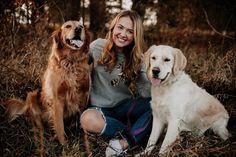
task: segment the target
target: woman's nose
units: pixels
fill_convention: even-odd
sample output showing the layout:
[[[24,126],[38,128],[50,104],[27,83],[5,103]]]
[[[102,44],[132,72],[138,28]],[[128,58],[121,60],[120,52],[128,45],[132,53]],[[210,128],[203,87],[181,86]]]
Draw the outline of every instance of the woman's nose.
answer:
[[[121,36],[125,37],[126,35],[126,31],[124,30],[122,30],[120,34],[121,34]]]

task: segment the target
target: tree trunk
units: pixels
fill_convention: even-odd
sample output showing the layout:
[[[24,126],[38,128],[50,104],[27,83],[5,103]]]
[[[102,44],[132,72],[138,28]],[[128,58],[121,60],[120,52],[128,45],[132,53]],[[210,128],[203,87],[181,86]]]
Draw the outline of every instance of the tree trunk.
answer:
[[[97,38],[98,36],[99,31],[105,30],[104,29],[105,27],[106,17],[107,19],[106,14],[106,7],[105,0],[90,0],[90,7],[89,5],[90,13],[90,27],[89,27],[92,34],[92,40]]]

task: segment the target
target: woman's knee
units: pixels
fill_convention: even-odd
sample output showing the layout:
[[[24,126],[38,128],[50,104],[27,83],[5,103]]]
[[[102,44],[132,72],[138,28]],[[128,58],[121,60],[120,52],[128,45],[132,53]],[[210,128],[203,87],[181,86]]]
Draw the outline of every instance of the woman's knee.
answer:
[[[81,115],[80,120],[81,127],[86,131],[92,133],[101,133],[101,132],[103,129],[105,125],[105,121],[103,117],[102,113],[95,109],[90,109],[88,110],[87,110]]]

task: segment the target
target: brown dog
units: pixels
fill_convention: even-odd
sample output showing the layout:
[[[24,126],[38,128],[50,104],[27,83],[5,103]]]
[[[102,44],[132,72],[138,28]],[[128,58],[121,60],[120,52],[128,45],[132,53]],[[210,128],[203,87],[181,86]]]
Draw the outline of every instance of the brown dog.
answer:
[[[69,21],[63,24],[60,28],[52,33],[53,43],[50,58],[49,56],[48,65],[42,80],[42,92],[37,91],[29,92],[25,102],[18,99],[11,99],[6,102],[6,111],[10,116],[13,121],[18,115],[27,114],[35,127],[35,139],[38,132],[39,133],[40,139],[40,148],[43,152],[43,127],[42,120],[46,120],[53,125],[52,126],[58,139],[61,144],[65,144],[64,125],[63,118],[70,116],[81,111],[86,107],[88,101],[90,86],[90,71],[91,67],[88,63],[89,57],[89,37],[85,27],[83,25],[82,20],[78,21]]]

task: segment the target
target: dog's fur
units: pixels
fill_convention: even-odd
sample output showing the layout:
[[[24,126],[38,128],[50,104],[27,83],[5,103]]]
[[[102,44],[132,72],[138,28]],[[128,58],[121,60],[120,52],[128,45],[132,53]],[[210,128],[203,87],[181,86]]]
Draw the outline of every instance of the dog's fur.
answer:
[[[89,57],[89,44],[90,40],[86,29],[83,24],[82,20],[78,21],[67,21],[57,30],[53,32],[52,36],[53,40],[51,53],[48,62],[47,68],[42,79],[42,88],[41,92],[36,91],[30,92],[27,95],[26,101],[15,99],[6,100],[6,111],[10,116],[13,121],[18,115],[27,114],[35,127],[35,138],[38,132],[40,135],[40,143],[42,148],[43,140],[43,126],[42,121],[47,120],[51,124],[56,136],[61,144],[65,144],[65,136],[63,119],[81,111],[86,107],[88,101],[90,86],[90,72],[91,68],[88,63]]]
[[[229,116],[223,105],[215,98],[192,82],[191,78],[184,71],[187,61],[181,50],[169,46],[161,45],[158,46],[154,45],[145,53],[145,63],[147,70],[147,75],[152,84],[151,89],[151,95],[152,97],[151,104],[153,116],[153,122],[152,131],[146,148],[144,152],[150,154],[165,126],[167,123],[167,131],[163,142],[161,146],[159,154],[164,154],[179,135],[180,131],[195,131],[202,135],[209,127],[225,141],[229,136],[227,125]]]

